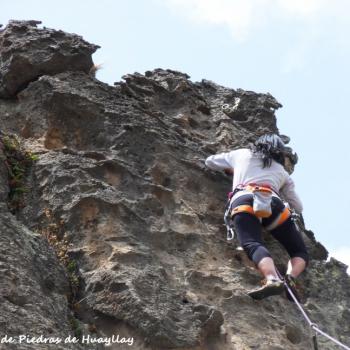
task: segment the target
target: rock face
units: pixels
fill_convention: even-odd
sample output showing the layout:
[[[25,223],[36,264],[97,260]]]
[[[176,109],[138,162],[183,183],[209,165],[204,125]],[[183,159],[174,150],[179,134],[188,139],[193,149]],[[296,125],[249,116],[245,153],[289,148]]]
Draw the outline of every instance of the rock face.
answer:
[[[48,29],[40,29],[36,26],[42,22],[39,21],[11,21],[0,33],[0,97],[13,97],[20,90],[24,88],[32,81],[43,75],[53,75],[67,70],[76,71],[82,71],[88,73],[93,65],[91,55],[100,47],[88,43],[78,36],[59,31]]]
[[[265,132],[278,132],[274,111],[282,106],[270,95],[226,88],[209,81],[193,83],[185,73],[161,69],[127,75],[112,87],[88,75],[92,63],[91,54],[97,48],[78,37],[49,29],[38,29],[32,21],[11,23],[0,33],[1,97],[16,96],[16,100],[0,99],[0,118],[3,132],[17,135],[26,148],[38,156],[27,175],[26,186],[31,190],[23,195],[23,205],[14,216],[2,205],[1,266],[6,277],[1,283],[1,311],[0,334],[19,335],[25,330],[28,334],[64,337],[74,333],[70,316],[80,323],[84,333],[97,332],[95,336],[119,335],[135,339],[133,345],[113,344],[112,349],[270,349],[312,349],[311,333],[294,304],[279,296],[257,302],[246,295],[246,290],[255,287],[261,278],[236,245],[226,243],[222,218],[226,195],[231,183],[230,177],[204,169],[204,159],[208,155],[231,148],[245,146]],[[350,343],[350,281],[344,265],[334,259],[326,263],[327,251],[299,222],[312,257],[309,268],[302,278],[304,307],[319,326],[342,341]],[[279,266],[284,266],[288,256],[267,234],[266,241]],[[66,246],[67,261],[55,257],[54,247],[48,244],[53,237]],[[23,66],[23,81],[14,81],[16,65],[4,64],[16,59],[30,63]],[[0,172],[0,188],[4,199],[8,190],[6,170]],[[73,295],[66,297],[72,289],[71,267],[78,276]],[[324,348],[336,349],[332,343],[319,339]],[[38,345],[27,344],[25,349],[39,349]],[[58,66],[53,57],[65,57]],[[55,347],[43,344],[42,349],[59,349]],[[79,349],[81,344],[70,344],[71,349]],[[55,48],[46,44],[53,39]],[[40,52],[41,61],[33,60]],[[4,46],[6,34],[10,43]],[[34,232],[45,232],[45,238]],[[83,348],[95,348],[92,344]]]
[[[28,229],[10,213],[6,205],[8,189],[8,178],[4,158],[6,158],[2,149],[0,153],[2,161],[0,165],[0,172],[1,176],[0,183],[1,194],[0,217],[1,230],[0,239],[0,269],[1,273],[0,290],[0,303],[1,307],[0,320],[1,339],[6,335],[18,341],[19,336],[28,334],[32,336],[44,334],[49,337],[63,339],[74,334],[71,324],[67,298],[70,288],[66,274],[48,243],[41,235]],[[5,343],[1,342],[0,349],[47,349],[47,344],[33,344],[29,347],[24,340],[20,344]],[[72,347],[68,344],[55,344],[55,349],[83,349],[79,345]]]

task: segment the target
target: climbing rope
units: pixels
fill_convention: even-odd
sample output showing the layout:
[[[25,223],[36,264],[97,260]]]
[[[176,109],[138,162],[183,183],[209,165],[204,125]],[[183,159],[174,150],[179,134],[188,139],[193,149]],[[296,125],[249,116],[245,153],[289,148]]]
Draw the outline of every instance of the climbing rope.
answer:
[[[316,323],[312,322],[308,315],[299,302],[297,298],[294,294],[286,281],[278,270],[277,268],[276,270],[279,277],[283,282],[288,292],[297,306],[301,312],[303,316],[309,325],[315,332],[313,336],[313,341],[314,349],[318,350],[317,333],[322,335],[344,349],[350,350],[350,347],[347,346],[328,334],[324,332],[318,327]],[[230,215],[232,194],[230,192],[229,197],[225,210],[224,219],[227,229],[227,240],[232,240],[234,237],[234,233],[232,219]],[[292,219],[298,230],[299,230],[298,220],[299,216],[295,211],[291,211],[292,213]]]
[[[306,312],[303,308],[294,294],[286,281],[277,270],[278,276],[282,279],[285,286],[288,292],[297,306],[301,312],[303,316],[309,325],[315,332],[313,338],[314,350],[318,350],[317,339],[317,333],[319,333],[344,349],[350,350],[350,347],[347,346],[328,334],[319,329],[319,328],[316,323],[312,322]]]

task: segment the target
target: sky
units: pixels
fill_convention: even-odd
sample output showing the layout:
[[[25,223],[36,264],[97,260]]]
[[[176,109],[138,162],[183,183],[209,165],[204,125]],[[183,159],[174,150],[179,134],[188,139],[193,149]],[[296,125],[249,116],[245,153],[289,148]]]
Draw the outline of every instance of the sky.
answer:
[[[102,46],[93,57],[95,62],[104,65],[96,77],[111,85],[125,74],[161,68],[178,70],[190,74],[192,82],[207,79],[234,89],[240,88],[261,93],[271,93],[283,106],[276,114],[280,133],[288,135],[291,139],[290,145],[298,153],[299,162],[293,175],[297,191],[304,204],[304,216],[306,227],[314,232],[316,237],[328,250],[332,256],[350,265],[350,224],[346,217],[350,210],[350,189],[347,185],[350,169],[350,158],[347,152],[350,128],[348,105],[350,70],[350,22],[348,15],[350,8],[350,0],[132,0],[66,1],[52,2],[40,0],[12,0],[1,3],[0,23],[6,25],[9,19],[32,19],[41,20],[44,26],[79,34],[88,41]]]

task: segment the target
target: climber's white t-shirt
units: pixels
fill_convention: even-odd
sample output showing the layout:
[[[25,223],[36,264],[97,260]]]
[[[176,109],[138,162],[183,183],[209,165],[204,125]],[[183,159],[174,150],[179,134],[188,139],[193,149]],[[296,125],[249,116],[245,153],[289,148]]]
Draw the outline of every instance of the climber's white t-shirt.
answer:
[[[303,208],[301,201],[294,189],[294,182],[281,164],[273,160],[272,161],[271,167],[262,168],[263,164],[262,159],[258,156],[253,154],[251,150],[247,149],[238,149],[230,152],[213,155],[207,158],[205,162],[206,166],[214,170],[222,170],[228,168],[233,168],[234,172],[233,181],[233,190],[239,185],[245,185],[251,183],[263,185],[263,184],[268,185],[277,193],[281,194],[288,202],[293,209],[300,213],[302,212]]]

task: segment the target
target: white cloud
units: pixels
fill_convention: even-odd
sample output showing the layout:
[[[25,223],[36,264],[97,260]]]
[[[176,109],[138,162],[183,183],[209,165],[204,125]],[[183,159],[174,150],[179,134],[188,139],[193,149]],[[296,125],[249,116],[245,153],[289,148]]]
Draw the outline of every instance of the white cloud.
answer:
[[[270,2],[273,6],[275,2],[280,8],[288,13],[305,17],[313,16],[323,9],[331,4],[331,1],[323,0],[271,0]]]
[[[330,255],[340,261],[349,266],[349,267],[347,270],[348,274],[350,274],[350,247],[340,247],[331,252],[330,251]]]
[[[166,0],[169,6],[183,14],[190,19],[201,22],[227,26],[230,30],[234,38],[240,40],[245,40],[250,32],[258,27],[265,22],[267,18],[277,12],[303,17],[309,17],[321,9],[326,4],[328,0]]]
[[[328,16],[340,17],[345,18],[350,7],[348,0],[163,0],[171,9],[193,21],[225,26],[229,29],[233,37],[239,41],[245,41],[260,28],[275,19],[287,19],[300,21],[310,27],[317,25],[321,26],[318,20]],[[296,27],[301,23],[295,23]]]
[[[315,46],[320,47],[330,46],[330,50],[350,50],[348,35],[350,31],[350,23],[347,18],[350,10],[350,0],[345,0],[162,0],[168,7],[179,15],[186,18],[193,23],[199,23],[220,26],[228,30],[235,41],[241,43],[264,32],[264,40],[276,40],[274,34],[281,30],[289,34],[285,40],[284,51],[281,55],[281,70],[286,73],[303,69],[314,60],[314,55]],[[277,48],[279,44],[277,40],[276,44]],[[268,31],[264,31],[267,27]]]
[[[252,25],[254,8],[251,0],[244,1],[236,0],[168,0],[168,5],[172,8],[185,15],[188,19],[199,22],[204,22],[216,25],[223,25],[228,27],[234,37],[239,40],[246,38],[249,29]]]

